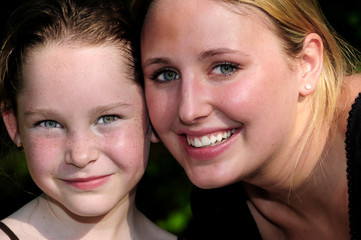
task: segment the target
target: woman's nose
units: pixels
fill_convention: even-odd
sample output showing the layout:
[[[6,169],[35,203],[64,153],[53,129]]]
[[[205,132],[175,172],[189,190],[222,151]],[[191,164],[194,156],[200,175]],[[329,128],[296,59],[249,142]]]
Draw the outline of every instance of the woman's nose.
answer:
[[[178,93],[179,97],[179,107],[178,111],[179,119],[185,124],[192,124],[197,122],[205,118],[211,114],[212,110],[210,91],[210,89],[207,82],[196,78],[192,78],[188,79],[182,79],[181,86]]]
[[[67,164],[72,164],[80,168],[83,168],[89,164],[89,163],[94,162],[99,158],[99,154],[96,146],[95,141],[96,136],[92,136],[92,134],[88,133],[78,133],[70,134],[68,141],[68,149],[66,153],[65,160]]]

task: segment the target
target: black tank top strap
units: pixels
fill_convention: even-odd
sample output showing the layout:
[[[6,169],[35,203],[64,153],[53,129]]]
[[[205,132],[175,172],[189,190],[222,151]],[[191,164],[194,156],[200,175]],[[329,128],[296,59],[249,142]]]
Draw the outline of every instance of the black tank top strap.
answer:
[[[12,240],[19,240],[19,239],[9,227],[2,222],[0,222],[0,228],[4,233],[8,235],[8,237]]]

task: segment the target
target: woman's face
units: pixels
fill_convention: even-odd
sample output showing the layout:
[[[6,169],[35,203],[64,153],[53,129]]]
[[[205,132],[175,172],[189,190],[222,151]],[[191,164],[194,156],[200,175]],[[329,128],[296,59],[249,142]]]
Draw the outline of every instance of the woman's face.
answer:
[[[289,175],[289,170],[294,168],[294,162],[287,161],[292,153],[291,147],[301,130],[296,125],[300,84],[298,72],[292,67],[295,61],[287,57],[283,50],[281,41],[273,30],[265,15],[260,11],[245,5],[228,5],[208,0],[157,0],[146,18],[141,40],[142,63],[145,79],[145,89],[146,99],[152,123],[161,140],[184,168],[193,183],[204,188],[218,187],[241,180],[252,182],[264,180],[263,184],[273,184],[267,179],[280,180]]]
[[[46,47],[38,47],[30,51],[24,66],[23,74],[24,78],[24,88],[17,98],[18,108],[18,118],[20,137],[23,144],[30,173],[36,184],[62,208],[79,216],[101,216],[128,203],[129,194],[137,184],[144,172],[148,155],[149,140],[147,115],[141,87],[134,82],[130,68],[118,47],[112,46],[74,46],[58,46],[54,44]]]

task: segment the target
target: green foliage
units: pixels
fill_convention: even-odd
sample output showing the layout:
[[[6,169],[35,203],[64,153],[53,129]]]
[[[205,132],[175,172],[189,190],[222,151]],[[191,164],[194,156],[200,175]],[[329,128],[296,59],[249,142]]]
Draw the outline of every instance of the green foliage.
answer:
[[[16,152],[10,154],[4,158],[0,160],[0,189],[1,193],[0,198],[0,205],[2,206],[0,209],[0,219],[4,218],[38,195],[41,192],[33,182],[29,174],[24,156],[24,154],[20,152]]]
[[[320,4],[323,11],[326,17],[335,30],[347,41],[353,46],[360,50],[361,50],[361,1],[357,0],[351,1],[338,2],[334,1],[320,0]]]
[[[190,200],[190,196],[191,184],[187,178],[183,170],[172,156],[167,151],[162,144],[152,144],[151,147],[150,156],[146,172],[138,186],[137,197],[137,205],[140,210],[153,221],[163,228],[176,234],[182,232],[185,228],[191,215],[189,200]]]

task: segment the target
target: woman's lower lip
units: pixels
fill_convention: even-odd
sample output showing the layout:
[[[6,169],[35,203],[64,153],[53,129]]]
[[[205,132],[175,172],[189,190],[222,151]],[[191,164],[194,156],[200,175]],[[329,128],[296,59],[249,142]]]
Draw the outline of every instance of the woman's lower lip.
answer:
[[[102,176],[93,178],[83,179],[65,180],[65,182],[71,186],[81,190],[88,190],[95,189],[105,184],[109,179],[111,175],[104,175],[106,176]]]
[[[195,159],[201,161],[208,161],[214,159],[220,155],[228,149],[232,144],[241,131],[239,128],[228,140],[216,145],[212,146],[198,148],[191,146],[187,143],[186,137],[182,136],[180,136],[180,138],[186,152],[190,158]]]

